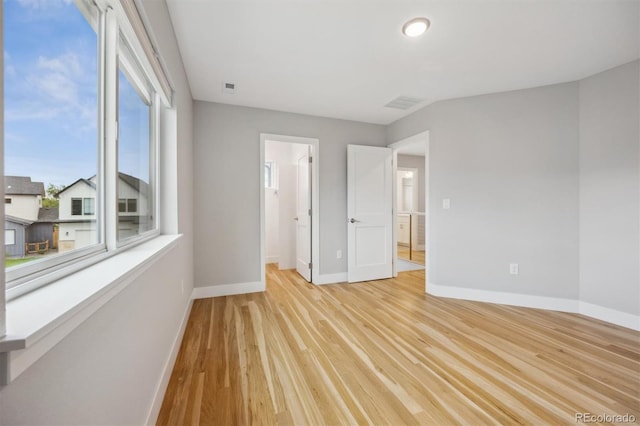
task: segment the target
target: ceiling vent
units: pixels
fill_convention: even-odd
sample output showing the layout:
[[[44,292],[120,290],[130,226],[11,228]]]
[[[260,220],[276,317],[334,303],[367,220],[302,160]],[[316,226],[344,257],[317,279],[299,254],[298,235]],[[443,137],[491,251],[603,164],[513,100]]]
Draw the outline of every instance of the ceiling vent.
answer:
[[[234,94],[236,90],[236,86],[235,83],[224,82],[223,84],[223,88],[222,89],[223,93]]]
[[[398,109],[405,110],[409,109],[420,103],[424,101],[424,99],[404,96],[400,96],[385,105],[385,107]]]

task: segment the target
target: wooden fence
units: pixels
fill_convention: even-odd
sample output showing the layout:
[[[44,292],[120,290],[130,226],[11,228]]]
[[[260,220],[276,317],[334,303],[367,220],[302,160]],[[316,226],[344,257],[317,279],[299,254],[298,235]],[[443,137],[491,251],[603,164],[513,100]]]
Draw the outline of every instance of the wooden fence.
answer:
[[[43,242],[27,243],[25,245],[25,253],[28,254],[34,254],[39,253],[41,254],[47,252],[49,249],[49,240],[47,240]]]

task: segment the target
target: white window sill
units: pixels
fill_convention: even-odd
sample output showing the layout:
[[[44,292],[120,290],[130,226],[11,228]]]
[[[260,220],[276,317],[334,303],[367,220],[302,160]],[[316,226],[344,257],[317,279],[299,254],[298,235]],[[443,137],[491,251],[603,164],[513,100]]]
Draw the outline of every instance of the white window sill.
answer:
[[[111,257],[7,303],[6,307],[7,327],[7,335],[0,339],[0,384],[6,384],[11,382],[89,317],[131,283],[163,255],[178,243],[182,235],[162,235]]]

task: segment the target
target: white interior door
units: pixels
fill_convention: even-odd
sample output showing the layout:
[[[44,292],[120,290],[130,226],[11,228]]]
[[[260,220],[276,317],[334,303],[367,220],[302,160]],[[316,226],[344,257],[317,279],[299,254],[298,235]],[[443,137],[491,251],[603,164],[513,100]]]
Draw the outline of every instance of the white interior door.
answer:
[[[310,164],[309,160],[310,156],[310,145],[295,144],[294,147],[294,157],[296,161],[297,176],[296,195],[296,271],[308,281],[311,282],[311,199],[310,194],[311,185]]]
[[[388,278],[392,277],[392,228],[393,224],[392,209],[393,198],[392,189],[392,150],[388,148],[348,145],[348,282],[354,282]]]

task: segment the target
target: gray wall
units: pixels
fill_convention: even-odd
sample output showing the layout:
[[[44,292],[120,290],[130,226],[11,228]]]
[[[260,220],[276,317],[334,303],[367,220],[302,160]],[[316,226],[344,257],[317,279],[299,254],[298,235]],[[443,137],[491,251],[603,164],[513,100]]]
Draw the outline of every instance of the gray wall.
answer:
[[[580,297],[582,301],[634,314],[640,315],[639,240],[640,236],[639,161],[639,96],[640,62],[636,61],[580,81]]]
[[[53,230],[54,224],[50,222],[36,222],[29,226],[27,233],[27,242],[29,243],[49,241],[49,248],[53,248]]]
[[[635,61],[576,82],[519,91],[438,102],[388,126],[387,141],[393,142],[429,129],[432,165],[430,189],[432,198],[429,244],[432,252],[431,281],[437,284],[535,295],[571,298],[618,311],[640,315],[640,137],[639,133],[640,61]],[[520,276],[506,275],[509,262],[520,263]],[[441,210],[442,198],[452,198],[451,211]]]
[[[320,274],[346,272],[346,259],[336,259],[336,250],[340,249],[346,252],[347,223],[346,218],[346,144],[385,146],[385,130],[383,126],[258,109],[203,102],[195,102],[194,137],[195,202],[195,286],[207,286],[260,281],[260,252],[259,173],[263,170],[259,163],[260,133],[267,133],[318,138],[320,147],[319,193],[320,213]]]
[[[26,235],[25,226],[21,224],[6,220],[4,222],[4,231],[12,230],[15,231],[15,244],[9,245],[5,245],[4,248],[5,248],[4,252],[6,256],[15,257],[23,257],[25,254],[25,249]]]
[[[430,130],[430,218],[427,250],[431,252],[430,281],[435,284],[486,290],[575,299],[578,293],[578,83],[569,83],[538,88],[438,102],[388,126],[387,140],[391,143],[426,130]],[[509,275],[509,263],[519,263],[520,276]],[[451,210],[442,210],[443,198],[451,198]]]
[[[178,197],[171,202],[178,205],[177,230],[185,234],[179,245],[167,253],[117,296],[104,306],[8,386],[0,389],[0,425],[19,424],[88,424],[139,425],[145,422],[162,372],[189,301],[192,285],[192,190],[191,157],[192,101],[165,3],[153,0],[145,0],[144,4],[158,42],[158,46],[172,76],[176,91],[179,145],[174,159],[178,180]],[[180,284],[184,279],[185,293],[181,293]]]

